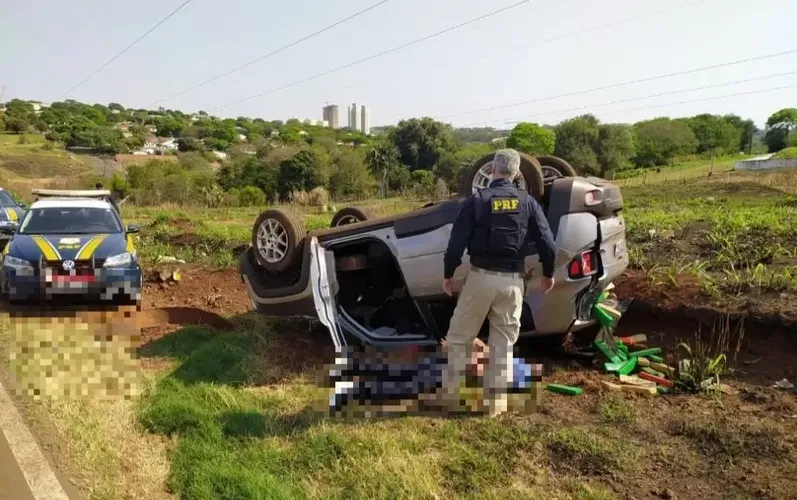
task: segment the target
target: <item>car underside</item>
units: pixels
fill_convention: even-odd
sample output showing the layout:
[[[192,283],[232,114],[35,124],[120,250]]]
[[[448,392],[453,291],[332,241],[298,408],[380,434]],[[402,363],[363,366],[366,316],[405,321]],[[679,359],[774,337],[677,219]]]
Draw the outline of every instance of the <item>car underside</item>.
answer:
[[[290,226],[293,221],[274,210],[263,212],[253,231],[253,245],[240,256],[240,271],[254,309],[268,315],[316,315],[332,329],[362,342],[380,346],[435,343],[445,336],[457,297],[449,297],[442,290],[442,261],[452,226],[463,200],[453,199],[391,217],[364,219],[362,209],[349,210],[338,220],[358,215],[350,223],[305,234],[293,226],[284,233],[262,231],[273,219]],[[596,324],[591,311],[595,298],[627,267],[628,258],[625,246],[625,225],[621,214],[622,198],[618,187],[600,179],[559,175],[544,179],[538,186],[536,195],[548,217],[557,244],[556,287],[546,295],[538,291],[536,285],[541,273],[541,266],[533,250],[526,263],[528,282],[521,318],[521,335],[560,335]],[[293,263],[281,270],[273,269],[286,260],[264,261],[264,256],[279,256],[282,246],[293,253]],[[454,278],[465,279],[469,268],[467,253]],[[488,325],[485,319],[481,334],[487,334]]]

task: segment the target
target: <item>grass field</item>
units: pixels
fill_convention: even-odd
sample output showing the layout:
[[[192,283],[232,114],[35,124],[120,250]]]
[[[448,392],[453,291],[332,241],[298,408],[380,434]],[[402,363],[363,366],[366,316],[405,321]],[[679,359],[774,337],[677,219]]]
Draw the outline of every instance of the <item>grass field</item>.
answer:
[[[660,497],[720,499],[787,498],[797,487],[797,435],[793,429],[797,406],[790,393],[765,387],[775,379],[794,376],[788,365],[794,354],[780,344],[757,343],[738,360],[743,368],[726,376],[732,390],[725,395],[672,395],[665,398],[647,398],[603,391],[598,371],[572,366],[570,360],[546,359],[545,381],[582,386],[585,394],[574,398],[545,394],[540,412],[491,420],[479,418],[325,418],[317,410],[327,394],[315,386],[316,372],[329,359],[323,346],[329,343],[327,331],[303,320],[279,320],[245,312],[249,306],[235,270],[234,248],[250,242],[252,224],[262,208],[193,209],[182,207],[124,207],[126,221],[144,225],[137,245],[148,267],[162,254],[188,260],[188,274],[195,272],[198,285],[153,286],[145,291],[145,304],[186,306],[190,300],[216,294],[234,297],[236,305],[212,310],[229,317],[233,327],[224,331],[205,326],[157,328],[146,331],[140,360],[144,376],[144,396],[138,401],[62,401],[29,404],[27,413],[50,440],[59,464],[91,499],[444,498],[614,499]],[[711,178],[697,165],[678,178],[631,179],[623,189],[632,267],[653,288],[673,294],[692,286],[703,300],[728,309],[739,305],[787,309],[797,289],[797,199],[788,192],[797,184],[797,173],[719,175],[716,164]],[[664,338],[693,338],[696,324],[630,316],[619,323],[620,334],[645,333],[663,343],[668,362],[675,362],[674,351]],[[394,199],[359,203],[378,215],[405,211],[424,202]],[[328,227],[333,212],[304,207],[289,207],[300,213],[307,230]],[[5,314],[0,323],[0,354],[6,359],[11,330]],[[772,333],[751,336],[750,342],[774,342]],[[90,329],[69,335],[92,335],[92,328],[103,322],[89,321]],[[762,357],[779,352],[779,363]],[[206,267],[224,270],[210,275]]]

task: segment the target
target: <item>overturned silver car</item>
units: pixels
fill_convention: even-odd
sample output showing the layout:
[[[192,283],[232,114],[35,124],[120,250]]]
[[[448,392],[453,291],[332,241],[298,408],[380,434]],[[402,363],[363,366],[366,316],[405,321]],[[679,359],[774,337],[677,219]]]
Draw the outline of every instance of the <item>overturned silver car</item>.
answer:
[[[355,207],[343,208],[333,219],[332,227],[306,233],[299,219],[285,210],[264,210],[253,227],[252,244],[240,257],[240,273],[254,309],[266,315],[316,315],[334,333],[376,346],[437,343],[446,333],[457,298],[448,297],[442,289],[443,259],[452,226],[464,199],[453,199],[389,217],[370,218],[366,212]],[[561,335],[597,324],[592,314],[593,301],[628,265],[622,195],[618,186],[598,178],[577,176],[572,167],[559,158],[522,156],[520,184],[539,200],[547,216],[557,245],[555,287],[547,295],[539,292],[535,282],[541,277],[541,264],[534,254],[526,259],[529,280],[521,320],[521,335]],[[466,179],[466,188],[472,192],[489,184],[492,154],[475,163]],[[469,271],[467,252],[454,278],[462,279]]]

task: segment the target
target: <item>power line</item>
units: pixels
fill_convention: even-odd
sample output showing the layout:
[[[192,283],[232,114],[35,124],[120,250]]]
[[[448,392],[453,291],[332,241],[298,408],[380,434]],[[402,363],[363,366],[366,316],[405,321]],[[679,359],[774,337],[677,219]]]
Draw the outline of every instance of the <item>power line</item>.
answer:
[[[430,39],[466,26],[530,2],[532,0],[523,0],[514,4],[491,12],[459,24],[412,41],[364,58],[333,69],[291,83],[280,87],[276,88],[242,99],[226,104],[209,109],[208,111],[214,111],[225,107],[239,104],[301,84],[354,66],[383,56],[409,47]]]
[[[105,68],[144,38],[192,1],[193,0],[185,0],[182,4],[142,35],[109,60],[88,76],[58,97],[55,101],[59,101],[89,80]]]
[[[716,88],[758,81],[797,74],[797,71],[780,73],[729,82],[666,92],[644,96],[631,98],[596,104],[536,113],[524,116],[523,118],[527,118],[567,112],[576,111],[617,104],[660,97]],[[506,120],[502,123],[509,124],[516,124],[523,120],[519,118]],[[486,122],[477,122],[481,124]],[[468,126],[474,125],[470,123]]]
[[[765,89],[753,91],[742,92],[724,95],[677,102],[642,107],[622,110],[616,110],[607,112],[606,114],[613,113],[618,113],[642,110],[664,107],[700,102],[747,95],[751,95],[775,91],[797,87],[797,83],[789,85]]]
[[[287,45],[281,47],[269,53],[256,58],[242,65],[188,88],[174,94],[151,104],[153,106],[187,93],[230,75],[281,52],[300,43],[312,38],[344,23],[378,7],[386,3],[391,0],[383,0],[366,8],[339,21]]]
[[[509,45],[500,49],[505,53],[521,49],[535,49],[545,45],[559,40],[601,31],[647,18],[664,14],[686,8],[692,7],[706,3],[714,0],[699,0],[696,1],[677,5],[640,15],[606,23],[601,25],[584,28],[580,28],[573,31],[551,36],[547,38],[536,40],[531,44],[525,43]],[[390,79],[391,84],[409,78],[416,78],[416,73],[406,73]],[[495,57],[495,52],[489,52],[473,58],[467,59],[472,63],[486,59]],[[451,64],[443,66],[434,66],[437,71],[457,68],[460,64]],[[348,89],[360,85],[360,83],[355,83],[341,88]]]
[[[442,119],[514,107],[561,98],[568,97],[625,86],[694,73],[756,61],[786,55],[797,53],[797,49],[793,49],[787,51],[770,54],[708,66],[650,77],[613,84],[551,96],[544,97],[531,100],[485,108],[447,115],[439,116],[438,119]]]

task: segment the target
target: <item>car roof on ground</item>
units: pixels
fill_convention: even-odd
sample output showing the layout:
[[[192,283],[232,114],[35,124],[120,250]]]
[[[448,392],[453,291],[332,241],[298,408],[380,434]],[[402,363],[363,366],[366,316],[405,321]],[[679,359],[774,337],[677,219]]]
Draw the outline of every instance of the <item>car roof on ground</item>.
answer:
[[[113,209],[112,205],[107,200],[99,200],[95,198],[46,198],[34,202],[30,207],[31,210],[46,208],[86,208]]]

